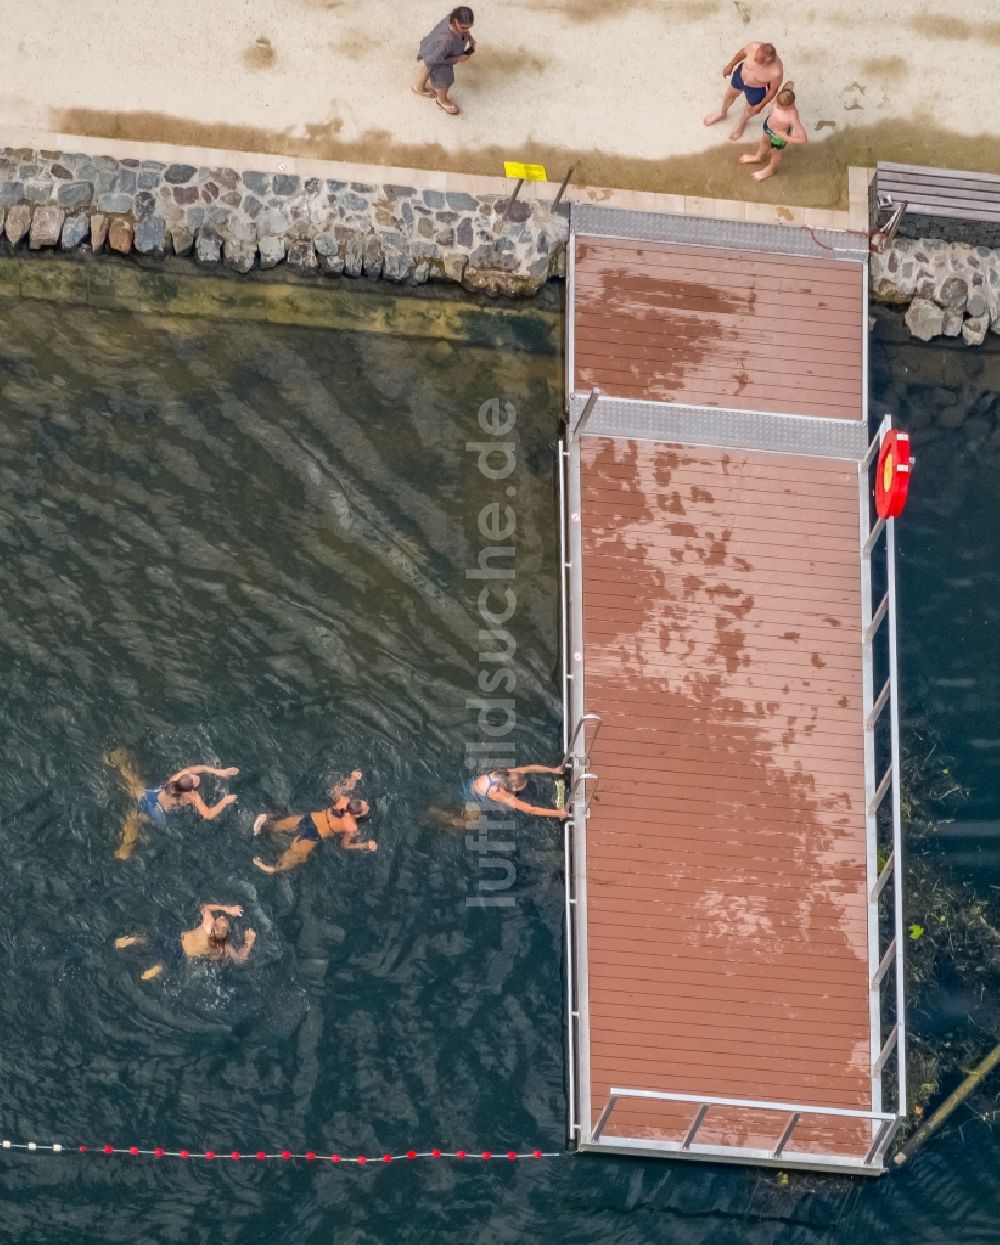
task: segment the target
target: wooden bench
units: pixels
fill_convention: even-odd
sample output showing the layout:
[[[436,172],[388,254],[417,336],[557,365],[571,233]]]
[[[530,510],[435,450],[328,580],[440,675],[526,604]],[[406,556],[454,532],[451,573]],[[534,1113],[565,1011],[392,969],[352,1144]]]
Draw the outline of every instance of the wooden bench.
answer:
[[[912,214],[972,221],[1000,222],[1000,176],[982,173],[878,162],[876,176],[879,210],[891,212],[903,202],[907,203],[907,215]],[[886,195],[892,203],[885,203]]]

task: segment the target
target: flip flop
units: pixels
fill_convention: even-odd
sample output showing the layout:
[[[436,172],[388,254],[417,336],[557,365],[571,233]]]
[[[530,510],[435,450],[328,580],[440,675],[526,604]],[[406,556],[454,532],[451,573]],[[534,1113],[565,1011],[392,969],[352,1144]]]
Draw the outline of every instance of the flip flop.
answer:
[[[420,90],[415,86],[411,85],[411,92],[415,95],[430,98],[435,98],[434,92],[431,90]]]
[[[437,106],[449,115],[452,116],[456,116],[460,114],[460,110],[458,106],[454,104],[449,107],[441,102],[440,100],[436,99]]]

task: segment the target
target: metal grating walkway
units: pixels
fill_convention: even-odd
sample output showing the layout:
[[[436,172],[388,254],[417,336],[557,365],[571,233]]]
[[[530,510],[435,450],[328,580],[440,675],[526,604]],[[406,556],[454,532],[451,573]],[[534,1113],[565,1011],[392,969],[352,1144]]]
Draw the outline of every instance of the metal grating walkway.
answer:
[[[864,262],[868,255],[868,237],[839,231],[699,218],[694,216],[641,213],[586,204],[573,204],[571,208],[571,229],[576,235],[653,242],[666,242],[731,249],[744,249],[761,254],[791,255],[821,259],[850,258]]]

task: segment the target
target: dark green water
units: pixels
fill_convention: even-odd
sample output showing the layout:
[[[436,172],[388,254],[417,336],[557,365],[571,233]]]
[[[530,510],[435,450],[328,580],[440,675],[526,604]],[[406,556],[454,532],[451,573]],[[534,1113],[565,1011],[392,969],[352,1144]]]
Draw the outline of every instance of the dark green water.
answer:
[[[428,806],[457,797],[467,742],[481,738],[465,699],[478,694],[478,583],[465,578],[484,542],[476,528],[480,510],[516,486],[516,746],[520,761],[557,757],[560,746],[553,443],[561,406],[561,359],[427,342],[137,316],[24,302],[0,310],[0,646],[4,750],[0,766],[0,1133],[17,1140],[364,1153],[435,1147],[564,1149],[561,835],[548,824],[524,822],[514,833],[512,906],[470,908],[482,878],[478,854],[427,818]],[[909,1169],[879,1182],[794,1178],[787,1189],[757,1170],[571,1157],[512,1165],[405,1164],[367,1170],[7,1154],[0,1161],[0,1242],[615,1242],[985,1242],[1000,1239],[996,1137],[974,1122],[930,1147]],[[330,777],[363,768],[377,855],[322,849],[297,873],[270,878],[252,868],[251,816],[262,807],[318,808]],[[101,754],[126,745],[151,783],[187,763],[239,764],[238,807],[210,826],[181,817],[143,835],[129,862],[112,857],[128,799]],[[199,901],[242,903],[260,939],[250,967],[221,974],[189,967],[160,982],[139,983],[142,956],[111,949],[117,934],[194,925]],[[516,469],[502,484],[483,478],[468,450],[481,404],[496,397],[515,405]],[[914,580],[935,575],[946,519],[915,504]],[[954,634],[953,617],[922,618],[920,635]],[[931,653],[911,631],[907,661]]]

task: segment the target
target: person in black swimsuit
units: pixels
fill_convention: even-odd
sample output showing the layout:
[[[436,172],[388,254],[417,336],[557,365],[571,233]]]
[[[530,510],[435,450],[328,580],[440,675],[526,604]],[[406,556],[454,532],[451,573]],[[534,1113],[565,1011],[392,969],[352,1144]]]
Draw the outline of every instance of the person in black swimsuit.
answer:
[[[287,871],[298,866],[309,856],[321,840],[340,835],[343,848],[350,850],[377,851],[377,842],[360,838],[358,823],[371,814],[367,801],[349,796],[363,776],[360,770],[354,770],[349,778],[335,784],[330,790],[331,803],[326,809],[301,815],[272,818],[266,813],[259,814],[254,823],[254,834],[258,836],[264,829],[296,835],[290,845],[272,866],[256,856],[252,862],[264,872],[273,873]]]

